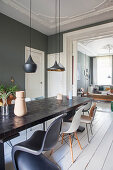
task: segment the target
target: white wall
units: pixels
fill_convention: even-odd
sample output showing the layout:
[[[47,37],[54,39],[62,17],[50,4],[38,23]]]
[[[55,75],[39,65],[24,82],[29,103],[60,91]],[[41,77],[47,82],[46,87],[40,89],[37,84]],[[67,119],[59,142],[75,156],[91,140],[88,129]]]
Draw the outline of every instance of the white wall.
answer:
[[[60,93],[64,95],[66,95],[66,71],[61,72],[49,71],[48,72],[48,97],[57,96],[58,93]],[[55,61],[55,55],[58,63],[59,61],[59,54],[49,54],[48,57],[48,68],[52,66],[53,66],[53,65]],[[66,60],[63,54],[64,53],[60,53],[60,60],[62,65],[66,68]]]
[[[77,48],[77,41],[73,41],[73,49],[74,63],[74,79],[73,92],[73,96],[77,96],[77,61],[78,57]]]
[[[97,58],[93,58],[93,85],[97,85]]]

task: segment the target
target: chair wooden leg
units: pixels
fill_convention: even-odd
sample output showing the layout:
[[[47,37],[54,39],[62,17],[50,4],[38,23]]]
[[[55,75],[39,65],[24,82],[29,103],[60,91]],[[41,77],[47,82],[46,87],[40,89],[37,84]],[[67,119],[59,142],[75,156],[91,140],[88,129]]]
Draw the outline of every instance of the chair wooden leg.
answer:
[[[75,131],[75,136],[78,142],[80,148],[82,151],[82,148],[80,143],[76,132]]]
[[[51,149],[50,156],[53,154],[54,150],[55,149]]]
[[[90,143],[89,139],[88,128],[87,123],[86,125],[87,135],[88,139],[88,143]]]
[[[69,135],[70,148],[72,160],[72,164],[74,162],[73,158],[73,154],[72,145],[71,139],[71,135]]]
[[[62,136],[62,140],[61,144],[63,144],[64,134],[63,132]]]

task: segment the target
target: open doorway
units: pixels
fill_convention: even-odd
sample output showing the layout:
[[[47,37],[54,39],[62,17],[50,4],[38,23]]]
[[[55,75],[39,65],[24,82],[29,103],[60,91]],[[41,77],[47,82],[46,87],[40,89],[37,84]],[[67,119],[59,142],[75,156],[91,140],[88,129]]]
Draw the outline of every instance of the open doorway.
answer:
[[[77,96],[77,82],[78,74],[77,76],[78,57],[78,53],[77,49],[78,47],[77,45],[79,41],[84,41],[89,39],[91,40],[96,38],[96,37],[100,38],[113,36],[113,31],[112,26],[113,28],[113,23],[107,23],[109,24],[104,24],[93,27],[91,27],[80,30],[67,33],[66,32],[63,36],[63,48],[64,56],[66,56],[66,88],[67,94],[72,85],[71,81],[72,83],[72,56],[74,56],[73,64],[74,66],[73,79],[73,96]],[[88,73],[90,76],[90,68],[88,71],[87,67],[85,71],[86,77],[87,77]],[[91,83],[90,80],[89,82]]]
[[[79,92],[81,88],[83,88],[85,92],[99,94],[99,93],[103,94],[108,93],[108,91],[112,85],[113,83],[112,75],[113,65],[112,54],[113,56],[113,36],[109,36],[111,37],[101,37],[103,38],[95,37],[91,39],[83,40],[82,40],[78,42],[78,55],[77,76],[78,74],[77,81],[77,89]]]

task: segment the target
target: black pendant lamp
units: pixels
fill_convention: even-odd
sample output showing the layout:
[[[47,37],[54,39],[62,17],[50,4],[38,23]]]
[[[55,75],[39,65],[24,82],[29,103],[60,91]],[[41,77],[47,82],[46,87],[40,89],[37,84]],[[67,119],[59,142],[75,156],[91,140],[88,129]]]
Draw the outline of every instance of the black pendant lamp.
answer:
[[[56,59],[55,62],[53,66],[47,69],[49,71],[63,71],[62,68],[63,67],[59,67],[61,66],[57,63]]]
[[[33,60],[31,56],[31,0],[30,1],[30,54],[28,59],[24,66],[24,69],[26,73],[32,73],[36,72],[37,68],[37,66]]]
[[[60,0],[59,1],[59,63],[57,63],[56,59],[55,62],[53,66],[47,69],[47,71],[56,71],[60,72],[61,71],[65,71],[65,67],[60,63]],[[57,0],[55,1],[56,3],[55,5],[56,9],[56,22],[57,20]],[[56,32],[57,30],[57,21],[56,23]]]

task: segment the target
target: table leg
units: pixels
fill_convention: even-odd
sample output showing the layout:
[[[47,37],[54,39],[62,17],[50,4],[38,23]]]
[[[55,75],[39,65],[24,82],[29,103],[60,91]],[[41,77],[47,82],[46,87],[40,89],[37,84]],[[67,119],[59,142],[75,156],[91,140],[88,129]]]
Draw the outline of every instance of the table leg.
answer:
[[[79,126],[78,130],[77,128],[77,132],[82,132],[86,129],[82,126]]]
[[[5,163],[4,150],[4,143],[2,142],[0,142],[0,168],[1,170],[5,170]]]
[[[46,130],[45,123],[44,121],[43,126],[43,130],[45,131]]]

